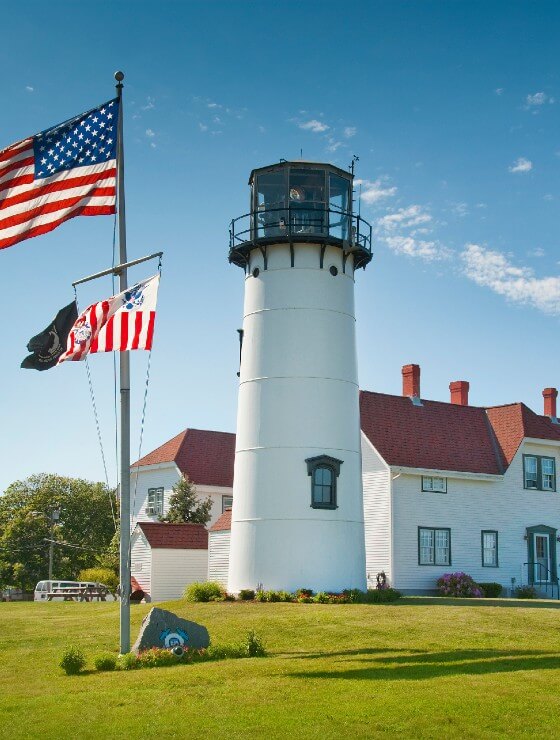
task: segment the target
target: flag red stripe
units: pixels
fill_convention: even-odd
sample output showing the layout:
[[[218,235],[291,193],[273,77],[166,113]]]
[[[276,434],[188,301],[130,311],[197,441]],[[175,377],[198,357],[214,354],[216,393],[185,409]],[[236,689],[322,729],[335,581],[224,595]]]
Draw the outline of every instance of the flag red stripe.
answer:
[[[95,188],[88,192],[71,198],[46,202],[42,205],[18,214],[16,214],[0,220],[0,230],[21,224],[43,215],[71,207],[78,204],[85,199],[96,197],[106,197],[115,195],[115,188],[107,187]]]
[[[21,203],[52,193],[74,188],[82,187],[96,182],[100,180],[108,179],[116,177],[116,169],[114,167],[104,171],[85,176],[65,179],[58,182],[52,182],[42,186],[38,186],[12,196],[8,196],[4,200],[0,200],[0,209]],[[115,187],[113,186],[111,191],[115,192]]]
[[[136,312],[135,317],[135,327],[133,340],[131,345],[131,349],[134,350],[138,349],[140,337],[143,325],[143,312]]]
[[[24,232],[5,239],[0,239],[0,249],[9,247],[26,239],[44,234],[53,230],[66,221],[76,216],[88,216],[107,215],[114,214],[116,210],[115,206],[85,206],[76,209],[57,220],[30,229]]]
[[[7,181],[1,184],[0,185],[0,194],[4,191],[19,186],[32,184],[34,181],[34,174],[27,174],[16,177],[10,181]]]
[[[121,315],[121,328],[120,347],[120,351],[126,351],[128,342],[129,314],[128,312],[122,312]]]
[[[0,152],[0,162],[6,161],[16,156],[26,148],[32,148],[32,139],[27,139],[12,145],[8,148]]]
[[[113,340],[113,332],[114,316],[111,316],[106,325],[105,342],[105,351],[114,351]]]
[[[29,157],[20,159],[11,162],[2,168],[0,168],[0,178],[4,175],[14,170],[29,166],[34,164],[34,156]]]
[[[100,327],[104,326],[107,320],[107,316],[109,311],[109,301],[101,301],[101,314]],[[91,344],[90,352],[93,353],[98,352],[99,335],[94,333],[94,337]]]
[[[152,350],[152,344],[154,331],[155,319],[155,311],[150,311],[148,329],[145,350]]]

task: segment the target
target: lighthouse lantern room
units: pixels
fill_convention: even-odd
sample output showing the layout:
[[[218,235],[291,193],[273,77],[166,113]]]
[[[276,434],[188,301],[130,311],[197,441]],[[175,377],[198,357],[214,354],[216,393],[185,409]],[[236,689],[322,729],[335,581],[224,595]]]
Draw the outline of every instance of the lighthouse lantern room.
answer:
[[[354,287],[356,270],[371,261],[371,226],[352,210],[353,174],[328,164],[285,161],[252,171],[250,212],[231,221],[229,261],[245,269],[245,288],[228,589],[232,592],[254,588],[294,590],[300,587],[331,591],[366,587],[360,443],[359,400],[355,336]]]

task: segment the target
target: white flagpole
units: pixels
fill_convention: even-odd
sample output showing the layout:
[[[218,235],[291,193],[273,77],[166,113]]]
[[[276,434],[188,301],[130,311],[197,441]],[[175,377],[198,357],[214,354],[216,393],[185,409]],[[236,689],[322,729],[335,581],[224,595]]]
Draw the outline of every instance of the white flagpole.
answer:
[[[120,352],[120,524],[120,653],[124,654],[130,652],[130,592],[131,588],[130,577],[130,375],[129,352]],[[122,266],[127,263],[124,179],[123,105],[122,96],[124,73],[118,70],[114,76],[117,82],[116,87],[119,105],[117,156],[117,188],[119,247],[119,261]],[[124,267],[119,273],[121,293],[127,289],[127,271]]]

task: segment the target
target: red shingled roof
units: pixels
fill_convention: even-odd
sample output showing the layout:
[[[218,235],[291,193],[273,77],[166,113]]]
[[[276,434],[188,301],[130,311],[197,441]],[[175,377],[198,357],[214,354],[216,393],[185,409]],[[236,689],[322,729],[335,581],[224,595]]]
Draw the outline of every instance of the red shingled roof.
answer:
[[[203,524],[194,524],[190,523],[178,524],[139,522],[137,526],[141,528],[145,535],[152,549],[162,548],[169,549],[208,549],[208,532]]]
[[[420,468],[484,473],[498,475],[502,473],[501,465],[492,438],[492,431],[483,408],[422,400],[422,406],[415,406],[408,397],[361,391],[360,399],[361,428],[373,445],[389,465]]]
[[[182,473],[186,474],[195,484],[233,487],[233,475],[235,448],[235,434],[230,433],[193,429],[187,429],[176,436],[132,465],[132,468],[168,462],[174,462]]]
[[[210,529],[209,531],[222,531],[231,529],[231,520],[232,512],[231,508],[227,508],[222,514]]]
[[[560,440],[560,427],[552,422],[548,417],[538,415],[521,402],[507,405],[487,408],[487,414],[495,433],[505,467],[510,464],[524,437],[543,439]]]

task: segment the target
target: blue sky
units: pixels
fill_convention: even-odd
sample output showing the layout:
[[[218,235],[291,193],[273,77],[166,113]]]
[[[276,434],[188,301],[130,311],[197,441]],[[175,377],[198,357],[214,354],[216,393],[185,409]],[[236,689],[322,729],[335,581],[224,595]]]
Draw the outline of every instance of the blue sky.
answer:
[[[558,207],[560,203],[560,82],[558,68],[560,9],[555,2],[311,2],[101,2],[94,4],[32,1],[3,7],[6,34],[2,46],[0,148],[62,121],[114,96],[113,70],[125,70],[125,147],[129,257],[134,258],[162,248],[165,253],[143,449],[148,451],[187,426],[235,431],[237,393],[237,333],[242,313],[243,273],[227,263],[228,220],[247,211],[249,171],[284,157],[323,160],[345,167],[359,154],[357,176],[362,182],[362,215],[374,224],[374,260],[356,281],[360,386],[370,390],[401,393],[400,366],[413,361],[422,366],[422,396],[447,401],[450,380],[469,380],[473,405],[492,405],[522,400],[540,413],[544,386],[560,386],[560,268]],[[84,365],[74,363],[42,373],[19,370],[27,342],[72,296],[71,281],[111,265],[113,218],[77,218],[49,234],[2,251],[3,346],[0,381],[3,417],[1,490],[11,481],[42,471],[104,479]],[[90,362],[110,478],[114,483],[113,357],[98,355]],[[137,450],[147,354],[133,353],[133,456]],[[111,295],[110,278],[81,288],[80,305]],[[155,270],[136,268],[130,278],[142,278]]]

